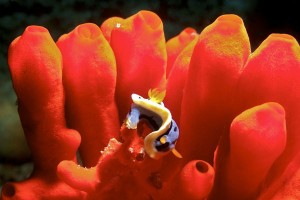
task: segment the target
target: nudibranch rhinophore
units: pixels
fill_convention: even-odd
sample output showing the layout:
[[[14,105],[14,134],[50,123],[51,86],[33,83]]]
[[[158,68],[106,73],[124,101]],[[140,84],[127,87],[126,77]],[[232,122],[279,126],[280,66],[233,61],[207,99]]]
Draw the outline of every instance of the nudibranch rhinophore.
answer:
[[[165,95],[165,92],[160,92],[157,90],[149,90],[148,95],[150,99],[146,99],[136,94],[132,94],[131,97],[133,101],[130,112],[127,115],[125,122],[126,127],[129,129],[136,129],[138,124],[141,119],[147,120],[153,131],[147,135],[144,139],[144,149],[151,158],[158,159],[172,151],[175,156],[182,158],[179,152],[175,150],[175,145],[179,136],[179,129],[176,123],[172,118],[170,111],[164,105],[162,101]]]

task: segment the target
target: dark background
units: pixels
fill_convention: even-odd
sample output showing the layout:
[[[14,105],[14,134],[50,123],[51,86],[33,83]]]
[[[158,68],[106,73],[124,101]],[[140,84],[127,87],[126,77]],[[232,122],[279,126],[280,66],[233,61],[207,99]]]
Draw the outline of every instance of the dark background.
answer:
[[[186,27],[194,27],[199,33],[206,26],[211,23],[222,14],[231,13],[236,14],[243,18],[247,30],[249,35],[252,47],[252,51],[271,33],[287,33],[293,35],[296,39],[300,40],[300,26],[296,23],[299,21],[297,0],[287,0],[283,1],[267,0],[194,0],[147,0],[143,1],[133,0],[111,0],[109,1],[83,0],[0,0],[0,189],[2,183],[11,180],[20,180],[27,176],[32,167],[30,164],[30,154],[25,142],[17,113],[16,98],[12,89],[7,63],[7,49],[12,40],[21,34],[28,25],[41,25],[47,28],[55,41],[61,35],[70,31],[80,23],[88,22],[92,22],[100,25],[105,19],[113,16],[128,17],[143,9],[153,11],[159,15],[163,22],[165,31],[166,39],[173,37]]]

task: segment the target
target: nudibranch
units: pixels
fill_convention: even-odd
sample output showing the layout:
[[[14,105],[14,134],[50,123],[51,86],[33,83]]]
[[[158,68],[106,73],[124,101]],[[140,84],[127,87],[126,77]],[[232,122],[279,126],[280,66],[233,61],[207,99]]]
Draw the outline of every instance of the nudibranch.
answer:
[[[176,123],[172,118],[170,111],[164,105],[162,101],[165,96],[165,92],[160,92],[155,89],[148,92],[149,99],[146,99],[141,96],[136,94],[132,94],[131,96],[133,103],[130,111],[127,115],[125,122],[126,127],[129,129],[136,129],[138,124],[140,120],[146,120],[149,124],[154,131],[150,133],[144,138],[144,150],[150,157],[154,159],[158,159],[172,151],[175,156],[182,158],[180,154],[175,148],[176,143],[179,136],[179,129]]]

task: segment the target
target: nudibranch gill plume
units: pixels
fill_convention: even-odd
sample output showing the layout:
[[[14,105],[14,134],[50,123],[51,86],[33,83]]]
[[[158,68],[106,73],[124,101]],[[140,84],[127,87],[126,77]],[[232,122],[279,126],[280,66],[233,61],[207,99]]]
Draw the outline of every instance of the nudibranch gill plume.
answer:
[[[154,159],[158,159],[172,151],[175,156],[182,158],[180,154],[175,148],[176,143],[179,136],[179,129],[176,123],[172,118],[170,111],[164,105],[162,101],[165,96],[165,91],[161,92],[155,89],[153,90],[150,89],[148,93],[149,99],[146,99],[141,96],[136,94],[132,94],[131,96],[133,103],[132,103],[130,112],[127,115],[125,122],[126,127],[129,129],[136,129],[138,124],[142,120],[146,120],[153,131],[147,135],[144,139],[144,150],[150,157]]]

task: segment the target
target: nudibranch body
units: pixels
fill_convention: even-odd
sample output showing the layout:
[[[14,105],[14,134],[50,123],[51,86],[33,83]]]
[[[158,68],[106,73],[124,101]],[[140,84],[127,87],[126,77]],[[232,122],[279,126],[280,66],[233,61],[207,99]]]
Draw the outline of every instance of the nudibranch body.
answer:
[[[175,154],[174,155],[180,158],[182,157],[175,149],[175,145],[177,140],[179,136],[179,131],[178,127],[176,123],[172,118],[170,111],[165,107],[162,101],[165,95],[165,92],[159,92],[156,90],[149,90],[149,99],[146,99],[136,94],[132,94],[131,99],[132,97],[133,103],[131,109],[127,116],[125,123],[127,128],[132,129],[136,129],[138,122],[142,119],[147,120],[154,131],[147,135],[144,139],[144,148],[146,152],[151,158],[158,159],[171,151]]]

